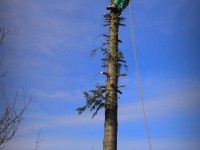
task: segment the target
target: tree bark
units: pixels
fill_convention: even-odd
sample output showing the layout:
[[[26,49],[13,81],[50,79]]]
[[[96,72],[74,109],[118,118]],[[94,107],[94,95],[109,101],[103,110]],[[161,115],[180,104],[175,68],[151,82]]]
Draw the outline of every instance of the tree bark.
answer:
[[[104,133],[103,150],[117,150],[117,137],[118,123],[117,114],[118,104],[117,99],[118,99],[117,95],[118,85],[118,39],[118,31],[119,23],[118,16],[118,12],[114,11],[111,11],[110,16],[110,24],[109,35],[110,33],[109,39],[108,66],[108,73],[106,87],[106,99],[105,114]]]

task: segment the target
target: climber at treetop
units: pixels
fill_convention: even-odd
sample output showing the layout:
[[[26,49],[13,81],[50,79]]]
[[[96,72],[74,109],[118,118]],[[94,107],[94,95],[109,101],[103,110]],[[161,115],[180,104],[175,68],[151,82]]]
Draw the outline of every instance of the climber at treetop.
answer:
[[[110,10],[117,10],[121,12],[128,6],[130,0],[114,0],[113,4],[112,4],[106,7],[108,8],[105,9]]]

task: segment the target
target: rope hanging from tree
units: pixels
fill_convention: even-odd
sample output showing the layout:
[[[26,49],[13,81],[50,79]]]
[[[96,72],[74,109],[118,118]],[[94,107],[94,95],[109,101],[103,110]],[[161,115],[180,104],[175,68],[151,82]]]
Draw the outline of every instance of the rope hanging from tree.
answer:
[[[136,49],[136,44],[134,34],[134,29],[132,13],[131,2],[131,0],[129,5],[130,17],[131,26],[132,34],[132,40],[134,55],[135,64],[136,68],[136,73],[138,82],[138,86],[140,94],[140,99],[142,107],[143,115],[146,129],[147,137],[148,137],[148,141],[150,149],[151,150],[152,150],[151,138],[150,137],[148,125],[147,120],[145,109],[143,100],[143,96],[141,83],[139,71],[138,67],[138,63]]]

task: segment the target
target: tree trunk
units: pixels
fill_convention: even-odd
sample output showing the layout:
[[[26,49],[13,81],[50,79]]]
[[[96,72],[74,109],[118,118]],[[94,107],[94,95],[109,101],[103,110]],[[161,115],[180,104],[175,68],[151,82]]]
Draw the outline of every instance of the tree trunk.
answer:
[[[105,115],[104,132],[103,150],[117,150],[117,137],[118,123],[117,114],[118,104],[117,99],[118,99],[117,95],[118,77],[118,33],[119,22],[118,17],[118,12],[114,11],[111,11],[110,16],[110,25],[109,34],[109,44],[108,63],[108,71],[106,87],[106,92],[107,90],[106,97]]]

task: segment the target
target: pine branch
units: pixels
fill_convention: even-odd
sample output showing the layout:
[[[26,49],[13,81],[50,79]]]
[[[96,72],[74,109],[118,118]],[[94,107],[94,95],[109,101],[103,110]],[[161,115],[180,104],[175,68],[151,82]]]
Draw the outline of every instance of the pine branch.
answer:
[[[96,115],[99,110],[105,106],[105,100],[106,98],[104,93],[107,91],[105,90],[104,86],[100,86],[98,83],[96,86],[97,89],[89,91],[91,93],[85,92],[83,92],[84,96],[86,100],[86,104],[82,107],[77,108],[76,110],[77,110],[79,115],[87,109],[91,110],[89,111],[94,111],[92,118]]]

